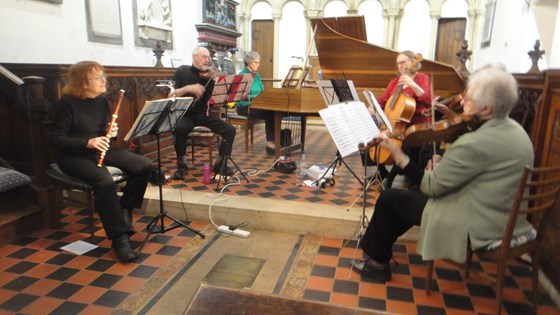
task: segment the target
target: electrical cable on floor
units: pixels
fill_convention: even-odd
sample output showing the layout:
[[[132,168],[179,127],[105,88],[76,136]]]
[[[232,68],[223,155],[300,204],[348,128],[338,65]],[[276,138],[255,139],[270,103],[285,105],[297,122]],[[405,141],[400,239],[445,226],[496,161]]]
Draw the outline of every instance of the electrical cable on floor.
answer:
[[[220,192],[216,194],[211,194],[207,196],[215,198],[213,199],[209,206],[209,213],[208,211],[209,220],[216,230],[220,227],[214,221],[212,217],[212,209],[214,204],[225,201],[229,200],[229,197],[224,194],[225,189],[231,186],[241,185],[241,181],[239,177],[233,176],[236,181],[231,183],[226,184],[220,191]],[[271,170],[274,166],[280,159],[277,159],[272,163],[270,167],[265,170],[258,171],[255,169],[246,169],[240,172],[247,172],[246,174],[249,176],[256,176],[261,173]],[[238,228],[248,225],[247,220],[237,225],[229,226],[230,230],[234,231]]]

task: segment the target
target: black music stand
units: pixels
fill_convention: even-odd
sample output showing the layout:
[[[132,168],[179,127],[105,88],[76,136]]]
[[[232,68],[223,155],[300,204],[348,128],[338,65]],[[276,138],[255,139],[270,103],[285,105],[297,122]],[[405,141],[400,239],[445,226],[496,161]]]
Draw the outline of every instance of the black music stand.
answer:
[[[333,79],[331,80],[321,80],[317,81],[318,86],[324,101],[327,107],[334,104],[347,103],[350,101],[359,101],[359,97],[357,96],[355,88],[351,80],[337,79]],[[360,185],[365,186],[365,184],[353,170],[349,166],[344,160],[340,154],[341,153],[337,150],[335,157],[327,169],[315,182],[317,187],[321,187],[322,181],[329,172],[330,171],[333,178],[336,166],[344,165],[358,181]]]
[[[125,138],[125,141],[145,135],[155,135],[157,140],[157,151],[158,173],[161,174],[160,134],[167,132],[173,132],[177,124],[189,108],[193,100],[190,96],[189,97],[175,98],[151,101],[147,101],[131,129]],[[203,234],[184,223],[169,215],[164,210],[162,184],[162,176],[159,176],[158,182],[160,210],[158,214],[146,227],[147,235],[138,249],[136,256],[138,257],[149,238],[152,233],[164,233],[175,228],[182,227],[188,229],[202,238],[206,238]],[[164,224],[164,218],[167,218],[177,223],[166,228]]]
[[[231,75],[221,75],[217,78],[214,86],[213,93],[209,101],[209,105],[217,104],[221,104],[221,107],[226,108],[225,115],[226,122],[228,122],[227,111],[227,103],[239,101],[247,98],[248,93],[249,94],[253,79],[255,75],[254,73],[245,73],[247,74]],[[222,164],[220,168],[220,174],[216,188],[218,190],[223,176],[225,182],[228,182],[238,171],[249,184],[249,180],[229,155],[222,157]],[[235,167],[235,171],[231,176],[223,175],[227,167],[228,159]],[[218,174],[215,171],[214,177]]]

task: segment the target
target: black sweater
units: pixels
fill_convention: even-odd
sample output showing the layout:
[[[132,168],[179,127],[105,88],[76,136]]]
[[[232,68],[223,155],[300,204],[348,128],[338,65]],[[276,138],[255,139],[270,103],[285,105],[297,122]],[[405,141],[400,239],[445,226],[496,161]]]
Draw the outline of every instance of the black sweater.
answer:
[[[110,105],[105,96],[99,96],[95,98],[91,98],[81,99],[70,96],[63,96],[60,100],[54,116],[50,133],[50,142],[56,152],[58,160],[69,155],[77,155],[94,157],[98,155],[98,150],[86,148],[88,140],[95,137],[104,136],[112,114]]]

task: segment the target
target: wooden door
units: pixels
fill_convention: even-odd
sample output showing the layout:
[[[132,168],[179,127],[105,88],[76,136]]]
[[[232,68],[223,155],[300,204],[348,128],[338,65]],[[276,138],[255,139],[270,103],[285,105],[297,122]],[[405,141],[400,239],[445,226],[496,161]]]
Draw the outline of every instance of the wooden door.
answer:
[[[258,52],[261,56],[259,72],[263,79],[273,79],[274,61],[274,20],[252,20],[252,31],[251,36],[252,46],[251,50]],[[272,87],[272,81],[265,81],[264,83],[266,87]]]
[[[435,60],[438,61],[453,65],[456,69],[460,69],[460,62],[456,55],[456,54],[461,48],[465,37],[466,23],[466,18],[439,18],[438,29],[436,43]]]

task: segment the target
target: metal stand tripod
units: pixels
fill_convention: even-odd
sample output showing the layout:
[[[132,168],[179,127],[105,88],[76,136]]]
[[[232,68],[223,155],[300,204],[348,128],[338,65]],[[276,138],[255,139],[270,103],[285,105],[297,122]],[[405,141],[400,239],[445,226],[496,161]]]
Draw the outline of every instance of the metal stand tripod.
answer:
[[[359,222],[359,232],[356,228],[357,234],[357,241],[352,261],[353,262],[355,261],[359,244],[364,233],[364,229],[368,227],[369,221],[366,214],[367,191],[370,186],[377,183],[382,191],[384,189],[381,176],[379,173],[379,163],[376,159],[376,170],[374,175],[368,178],[367,173],[367,167],[368,165],[366,156],[364,156],[364,183],[362,189],[361,196],[363,199],[362,213]],[[347,210],[348,212],[350,209],[360,197],[360,195],[352,204]],[[376,147],[377,152],[376,156],[379,156],[379,146]],[[349,280],[352,271],[350,271],[348,278]],[[363,152],[364,155],[368,154],[367,152]]]
[[[164,234],[166,232],[174,229],[180,227],[186,228],[199,236],[204,239],[205,235],[189,226],[188,225],[169,215],[164,211],[163,196],[162,186],[163,184],[161,179],[158,181],[160,210],[157,216],[153,218],[151,222],[146,226],[147,233],[145,238],[142,243],[138,249],[136,256],[138,258],[143,248],[147,242],[150,237],[151,233],[160,233]],[[162,170],[161,165],[160,136],[160,131],[156,131],[155,133],[157,140],[157,153],[158,171],[160,175]],[[175,225],[170,226],[166,228],[164,224],[164,218],[167,218],[175,222]],[[165,115],[165,110],[162,114],[162,116]]]
[[[316,187],[322,187],[322,184],[325,177],[329,172],[330,171],[333,179],[330,180],[332,184],[330,185],[334,187],[334,174],[337,165],[339,166],[343,164],[346,166],[346,167],[350,172],[358,181],[363,187],[364,183],[355,173],[348,165],[341,156],[339,151],[337,151],[336,154],[335,158],[331,163],[329,166],[325,171],[318,179],[314,181],[316,183]]]

